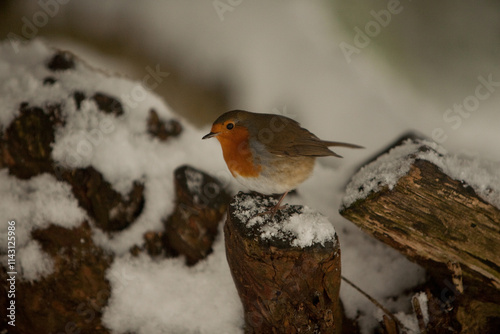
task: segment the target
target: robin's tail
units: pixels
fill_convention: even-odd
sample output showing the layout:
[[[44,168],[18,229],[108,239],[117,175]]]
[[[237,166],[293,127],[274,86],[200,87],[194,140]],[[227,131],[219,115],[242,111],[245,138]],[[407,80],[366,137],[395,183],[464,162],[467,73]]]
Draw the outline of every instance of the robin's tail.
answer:
[[[353,148],[364,148],[364,147],[357,145],[348,143],[340,142],[326,141],[322,141],[322,144],[329,147],[332,146],[340,147]],[[342,158],[343,157],[334,152],[329,149],[327,149],[330,154],[328,155],[332,155],[336,157]]]
[[[353,144],[341,142],[325,141],[321,141],[327,146],[333,146],[340,147],[353,148],[360,149],[358,148],[363,148],[365,147]]]

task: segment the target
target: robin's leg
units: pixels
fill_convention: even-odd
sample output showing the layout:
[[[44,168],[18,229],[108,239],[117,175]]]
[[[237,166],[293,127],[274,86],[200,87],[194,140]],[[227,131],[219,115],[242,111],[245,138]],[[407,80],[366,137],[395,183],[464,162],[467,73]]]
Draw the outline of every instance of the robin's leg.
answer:
[[[268,215],[266,214],[271,214],[271,217],[272,219],[277,212],[277,211],[285,208],[287,206],[285,205],[281,206],[281,204],[283,200],[288,193],[288,191],[281,196],[277,204],[269,209],[263,212],[257,214],[257,216]]]
[[[281,206],[281,204],[285,197],[288,193],[288,191],[281,196],[277,204],[272,208],[271,213],[272,213],[271,217],[275,217],[274,216],[278,210],[282,209],[286,206]]]

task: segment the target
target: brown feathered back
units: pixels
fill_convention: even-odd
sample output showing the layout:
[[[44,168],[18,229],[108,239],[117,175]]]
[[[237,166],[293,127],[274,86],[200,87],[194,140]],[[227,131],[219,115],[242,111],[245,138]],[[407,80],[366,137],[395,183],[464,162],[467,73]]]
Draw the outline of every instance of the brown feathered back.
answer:
[[[309,131],[301,127],[299,123],[294,120],[284,116],[272,114],[263,114],[247,112],[247,111],[236,110],[227,113],[221,116],[225,119],[237,119],[236,125],[242,125],[247,127],[251,136],[259,141],[271,153],[280,156],[308,156],[312,157],[331,156],[342,157],[329,149],[328,146],[333,146],[353,148],[361,148],[361,146],[347,143],[327,141],[323,141]]]

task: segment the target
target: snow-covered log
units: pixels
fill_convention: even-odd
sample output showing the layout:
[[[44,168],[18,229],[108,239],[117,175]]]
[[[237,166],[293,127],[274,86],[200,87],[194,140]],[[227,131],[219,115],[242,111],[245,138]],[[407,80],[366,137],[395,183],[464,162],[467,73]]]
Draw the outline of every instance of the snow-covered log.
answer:
[[[359,170],[348,186],[340,213],[364,230],[401,252],[411,260],[425,267],[442,289],[449,290],[437,297],[452,310],[453,315],[468,332],[486,333],[492,324],[500,320],[500,178],[498,174],[498,165],[452,156],[433,143],[422,140],[409,139],[399,143]],[[448,298],[452,293],[453,299]]]
[[[269,214],[259,215],[278,202],[274,198],[240,193],[231,202],[225,228],[226,254],[233,278],[244,307],[246,328],[246,333],[340,333],[342,318],[339,298],[341,263],[340,265],[340,246],[333,226],[326,218],[306,207],[296,206],[289,206],[281,210],[271,219]]]

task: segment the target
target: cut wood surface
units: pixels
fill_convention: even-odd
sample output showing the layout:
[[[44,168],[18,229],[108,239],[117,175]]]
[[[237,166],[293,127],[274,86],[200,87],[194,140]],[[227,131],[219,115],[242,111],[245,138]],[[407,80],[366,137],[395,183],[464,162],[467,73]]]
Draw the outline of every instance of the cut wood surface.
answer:
[[[305,219],[300,223],[308,225],[307,214],[302,213],[303,208],[299,206],[290,206],[278,212],[272,221],[269,215],[256,216],[259,212],[263,212],[276,201],[257,195],[250,195],[239,193],[231,203],[225,227],[226,254],[233,278],[244,307],[246,328],[246,333],[340,333],[342,317],[339,299],[340,277],[340,248],[336,234],[332,234],[322,242],[314,242],[309,246],[304,247],[298,246],[293,232],[287,233],[290,217],[295,215],[295,219]],[[255,210],[247,210],[249,202],[255,204]],[[317,226],[316,231],[322,231],[321,226]]]
[[[382,154],[379,160],[369,163],[355,175],[348,188],[345,204],[340,213],[365,231],[401,252],[411,260],[420,264],[443,284],[451,286],[455,294],[460,295],[459,306],[469,304],[471,300],[476,300],[476,313],[458,309],[457,316],[461,316],[462,328],[478,316],[477,312],[488,314],[489,322],[500,320],[500,210],[487,200],[495,189],[490,189],[479,194],[474,190],[480,187],[453,178],[446,173],[446,155],[437,152],[434,147],[425,142],[413,141],[400,146],[410,145],[414,150],[398,147],[389,153]],[[404,172],[394,183],[375,180],[388,170],[387,165],[399,173]],[[488,324],[484,323],[473,329],[488,328]],[[396,154],[396,150],[406,153],[406,157]],[[356,192],[364,194],[356,198]],[[370,191],[365,190],[366,186],[371,187]],[[405,173],[405,165],[409,166]]]

